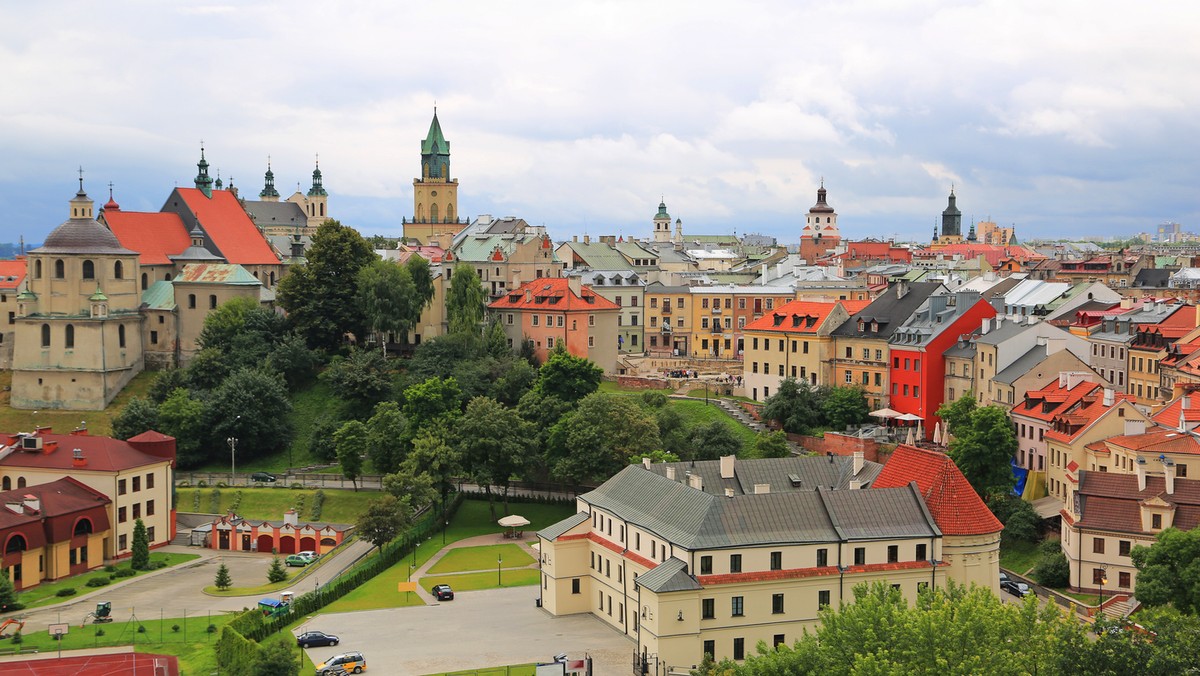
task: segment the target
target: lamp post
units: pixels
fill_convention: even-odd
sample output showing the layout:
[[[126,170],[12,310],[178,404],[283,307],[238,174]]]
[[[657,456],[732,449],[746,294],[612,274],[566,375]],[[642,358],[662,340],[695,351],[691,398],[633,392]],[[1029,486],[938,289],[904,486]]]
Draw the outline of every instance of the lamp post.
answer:
[[[1102,618],[1104,614],[1103,601],[1103,586],[1107,581],[1106,577],[1107,573],[1107,565],[1100,565],[1101,574],[1099,581],[1099,613]]]
[[[230,486],[234,485],[236,476],[235,465],[236,448],[238,441],[237,437],[231,436],[226,440],[230,447],[231,451],[231,473]],[[240,421],[240,415],[235,417],[234,426],[236,431],[238,421]]]
[[[502,557],[498,555],[497,566],[498,582],[498,586],[502,586],[501,577],[501,571]]]

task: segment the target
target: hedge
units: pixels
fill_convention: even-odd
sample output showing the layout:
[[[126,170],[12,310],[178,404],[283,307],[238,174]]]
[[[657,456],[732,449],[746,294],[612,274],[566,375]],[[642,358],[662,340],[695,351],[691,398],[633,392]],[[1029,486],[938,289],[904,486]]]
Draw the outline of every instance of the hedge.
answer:
[[[259,653],[261,649],[257,643],[248,639],[228,625],[222,629],[215,646],[215,651],[217,662],[225,673],[238,674],[248,674],[252,672]],[[245,611],[259,614],[257,610]]]

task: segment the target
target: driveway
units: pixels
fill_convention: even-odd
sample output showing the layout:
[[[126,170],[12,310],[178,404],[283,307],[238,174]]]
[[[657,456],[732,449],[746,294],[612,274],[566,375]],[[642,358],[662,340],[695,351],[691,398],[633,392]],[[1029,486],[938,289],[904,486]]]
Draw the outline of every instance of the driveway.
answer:
[[[634,642],[588,614],[554,618],[534,604],[539,592],[536,586],[456,593],[455,600],[435,605],[317,615],[295,631],[320,630],[340,636],[340,646],[306,649],[314,665],[341,651],[362,651],[371,672],[413,676],[501,665],[552,661],[556,654],[565,653],[572,658],[593,657],[595,674],[630,673]]]

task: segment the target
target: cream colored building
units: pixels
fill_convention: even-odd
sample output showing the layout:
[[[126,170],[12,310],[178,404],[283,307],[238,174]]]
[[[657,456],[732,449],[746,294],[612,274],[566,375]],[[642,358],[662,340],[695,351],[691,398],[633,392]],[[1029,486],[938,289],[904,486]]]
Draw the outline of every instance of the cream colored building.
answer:
[[[790,644],[816,625],[819,608],[852,600],[853,585],[882,580],[897,586],[911,603],[925,585],[945,585],[947,579],[986,585],[998,592],[998,537],[1001,526],[972,491],[953,491],[955,504],[929,502],[928,494],[944,495],[947,480],[966,487],[961,473],[945,474],[943,455],[901,446],[888,469],[856,457],[801,457],[740,461],[731,456],[714,461],[650,464],[626,468],[595,490],[578,498],[576,515],[538,533],[541,547],[541,606],[554,615],[590,613],[636,642],[636,660],[655,673],[686,673],[708,653],[718,659],[745,659],[761,640],[769,645]]]
[[[744,340],[743,374],[746,390],[755,401],[763,401],[779,390],[779,383],[786,378],[805,381],[815,386],[846,384],[833,381],[832,368],[834,349],[831,332],[847,320],[851,314],[865,306],[867,301],[825,302],[791,301],[747,325]],[[867,386],[870,382],[853,384]]]

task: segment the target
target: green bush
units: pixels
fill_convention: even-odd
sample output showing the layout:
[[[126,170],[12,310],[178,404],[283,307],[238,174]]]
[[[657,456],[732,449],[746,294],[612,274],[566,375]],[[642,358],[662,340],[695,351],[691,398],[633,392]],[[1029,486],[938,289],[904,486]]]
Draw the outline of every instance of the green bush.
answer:
[[[78,591],[74,588],[64,588],[57,591],[56,594],[57,597],[66,597],[75,595]]]
[[[213,488],[210,495],[210,513],[221,513],[220,504],[220,492],[219,488]],[[218,484],[219,487],[222,484]]]
[[[167,561],[152,561],[147,568],[150,570],[155,570],[164,568],[168,566]]]
[[[223,481],[220,481],[216,483],[216,487],[219,488],[228,488],[229,484]]]
[[[103,567],[104,572],[109,573],[113,573],[117,571],[116,567],[110,564]]]
[[[207,627],[206,631],[211,634],[216,633],[217,629],[216,625],[211,624]]]
[[[179,633],[181,629],[180,625],[178,624],[173,624],[171,627],[171,631],[174,633]]]
[[[323,509],[323,505],[326,497],[322,489],[318,489],[314,494],[310,520],[320,520]]]
[[[98,577],[90,579],[86,583],[86,587],[100,587],[105,586],[110,584],[110,579],[107,577]]]
[[[294,490],[301,490],[305,488],[303,483],[298,482],[294,482],[288,487]]]
[[[197,489],[198,488],[205,488],[209,485],[208,484],[205,480],[199,480],[196,484]]]
[[[138,572],[128,567],[124,567],[117,570],[115,574],[118,578],[130,577],[135,576]]]
[[[1069,586],[1070,567],[1066,557],[1061,550],[1059,540],[1047,540],[1039,547],[1041,556],[1034,568],[1032,576],[1041,585],[1053,588],[1063,588]]]
[[[21,632],[18,631],[13,634],[11,641],[14,645],[22,643],[23,639]]]
[[[199,488],[193,492],[193,512],[199,512],[200,508],[201,500]]]
[[[137,629],[138,634],[139,633],[146,633],[146,629],[144,625],[139,625]]]
[[[182,480],[177,482],[176,487],[181,488],[187,488],[191,486],[190,482],[186,480]]]
[[[99,627],[97,627],[94,635],[98,637],[101,637],[105,635],[105,632],[103,628]]]

